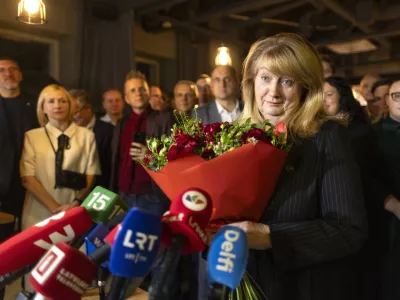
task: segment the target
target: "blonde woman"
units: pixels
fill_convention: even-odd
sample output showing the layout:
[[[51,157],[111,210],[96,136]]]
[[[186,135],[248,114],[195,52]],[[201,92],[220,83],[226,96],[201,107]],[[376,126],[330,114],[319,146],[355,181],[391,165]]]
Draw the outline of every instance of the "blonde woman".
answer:
[[[243,66],[243,88],[245,104],[241,122],[249,118],[256,124],[268,118],[274,124],[282,120],[286,122],[292,139],[295,143],[290,153],[274,195],[268,205],[262,218],[259,223],[247,221],[233,224],[246,232],[251,253],[248,266],[251,275],[260,286],[268,299],[279,300],[318,299],[350,299],[351,269],[349,258],[360,249],[366,237],[366,220],[362,194],[357,166],[352,156],[346,129],[332,118],[326,115],[323,108],[323,68],[318,54],[309,42],[294,34],[284,33],[258,41],[252,46]],[[264,176],[268,176],[267,169]]]
[[[80,204],[90,192],[93,186],[95,176],[100,173],[99,161],[93,133],[87,129],[76,125],[72,120],[75,111],[73,102],[64,87],[57,85],[49,85],[43,89],[39,97],[37,108],[37,115],[41,128],[28,131],[25,135],[24,147],[20,165],[21,174],[23,185],[28,190],[22,220],[24,229],[29,227],[56,213],[67,210]]]

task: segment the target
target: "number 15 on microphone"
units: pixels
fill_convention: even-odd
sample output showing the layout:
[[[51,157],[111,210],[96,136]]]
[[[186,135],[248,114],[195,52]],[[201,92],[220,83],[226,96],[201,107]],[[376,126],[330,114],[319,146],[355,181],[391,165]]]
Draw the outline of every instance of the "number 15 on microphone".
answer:
[[[94,221],[99,221],[103,223],[107,223],[111,218],[123,211],[128,211],[128,206],[122,201],[118,195],[98,185],[88,196],[82,204],[90,213]]]

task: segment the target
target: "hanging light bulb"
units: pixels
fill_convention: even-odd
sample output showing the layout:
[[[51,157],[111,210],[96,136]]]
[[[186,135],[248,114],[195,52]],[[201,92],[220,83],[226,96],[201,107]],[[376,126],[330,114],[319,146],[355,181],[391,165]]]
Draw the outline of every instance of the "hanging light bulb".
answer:
[[[40,0],[22,0],[19,2],[18,9],[18,14],[17,19],[22,22],[29,24],[43,24],[47,22],[46,19],[46,9],[44,3]]]
[[[215,59],[215,64],[218,65],[232,65],[232,61],[229,52],[229,48],[225,47],[226,46],[222,46],[217,49],[217,55]]]

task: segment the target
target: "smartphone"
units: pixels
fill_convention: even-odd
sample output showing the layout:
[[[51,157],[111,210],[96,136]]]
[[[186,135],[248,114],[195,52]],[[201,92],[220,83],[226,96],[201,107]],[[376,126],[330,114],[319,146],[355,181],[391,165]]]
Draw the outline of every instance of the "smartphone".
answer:
[[[132,142],[139,143],[145,145],[146,145],[146,132],[135,132],[132,138]]]

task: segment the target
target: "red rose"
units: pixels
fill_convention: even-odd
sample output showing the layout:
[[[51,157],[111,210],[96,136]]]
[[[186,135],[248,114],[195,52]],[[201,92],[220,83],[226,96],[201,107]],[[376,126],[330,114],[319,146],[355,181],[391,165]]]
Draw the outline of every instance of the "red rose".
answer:
[[[176,138],[176,143],[178,148],[184,148],[192,139],[188,134],[184,134],[179,136]]]
[[[180,153],[180,149],[175,145],[173,145],[169,150],[166,155],[167,160],[170,161],[176,160],[179,153]]]
[[[203,125],[202,128],[202,132],[207,135],[210,131],[212,127],[212,125],[210,124],[205,124],[207,125]]]
[[[284,139],[286,142],[287,138],[287,128],[286,124],[282,121],[281,121],[277,123],[274,128],[274,134],[278,137],[283,134],[285,134],[285,138]]]
[[[243,134],[241,138],[242,142],[243,143],[247,143],[248,139],[250,138],[254,138],[257,140],[263,141],[267,141],[267,137],[264,131],[258,128],[253,128],[248,131],[248,132]]]
[[[177,136],[179,136],[183,134],[183,132],[181,128],[180,128],[176,130],[175,130],[174,134]]]
[[[190,140],[183,149],[184,154],[185,153],[189,153],[194,152],[195,149],[197,144],[195,140],[191,140],[191,142]]]
[[[221,127],[222,123],[221,122],[217,122],[212,124],[211,125],[212,130],[211,128],[212,132],[213,130],[213,134],[215,134],[221,131],[222,130]]]

